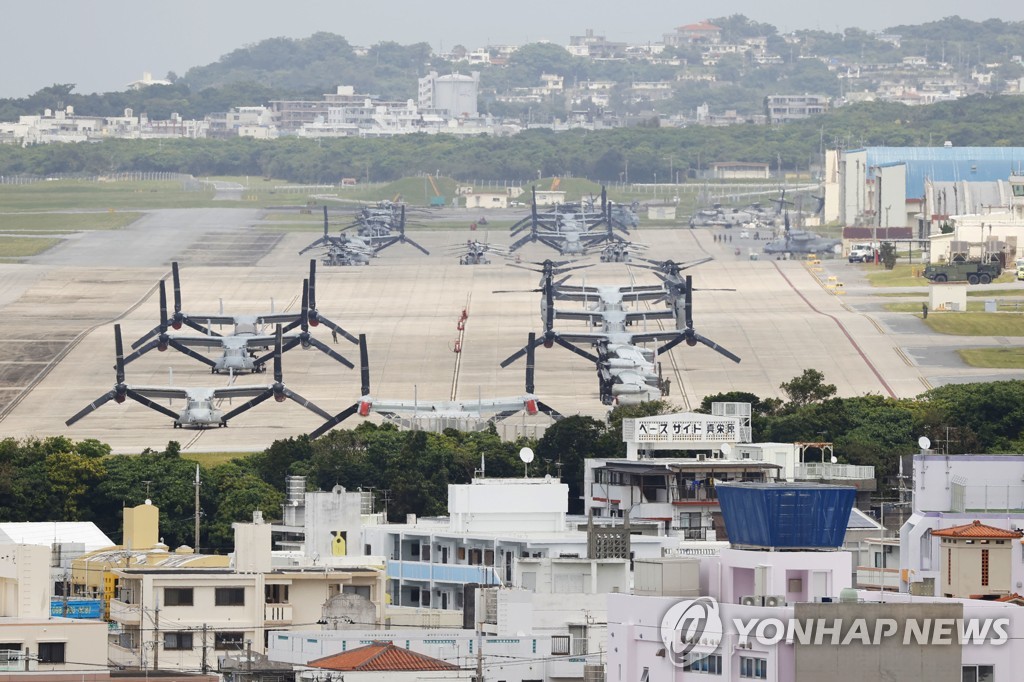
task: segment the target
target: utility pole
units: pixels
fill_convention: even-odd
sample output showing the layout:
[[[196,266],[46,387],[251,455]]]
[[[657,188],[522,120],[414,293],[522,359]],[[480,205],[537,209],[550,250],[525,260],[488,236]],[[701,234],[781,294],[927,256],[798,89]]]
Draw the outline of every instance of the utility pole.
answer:
[[[194,553],[199,555],[200,533],[200,489],[201,483],[200,478],[199,465],[196,463],[196,471],[194,485],[195,490],[194,495]]]
[[[153,644],[154,648],[153,657],[153,670],[155,671],[159,669],[158,663],[159,661],[160,637],[159,620],[159,615],[160,609],[157,601],[157,605],[154,611],[154,639]]]
[[[252,639],[246,639],[246,656],[247,682],[251,682],[252,672]]]
[[[482,646],[483,642],[482,631],[484,623],[479,621],[478,626],[478,634],[476,658],[476,674],[474,682],[484,682],[483,671],[483,665]]]
[[[202,672],[204,675],[208,673],[209,668],[207,658],[207,636],[208,626],[205,622],[202,627]]]

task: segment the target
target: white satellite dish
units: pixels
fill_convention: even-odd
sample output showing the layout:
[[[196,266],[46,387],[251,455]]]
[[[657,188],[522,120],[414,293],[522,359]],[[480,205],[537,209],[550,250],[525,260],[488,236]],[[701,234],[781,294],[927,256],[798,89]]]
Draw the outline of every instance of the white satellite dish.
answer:
[[[834,464],[838,463],[838,460],[836,456],[832,455],[830,460],[832,464]]]
[[[931,443],[930,438],[923,436],[918,439],[918,445],[922,450],[926,450],[930,449]]]
[[[732,454],[733,448],[731,444],[727,442],[723,442],[720,446],[720,451],[724,457],[728,458],[728,456]]]
[[[534,459],[534,453],[532,449],[528,447],[525,447],[520,450],[519,454],[520,460],[527,464],[531,463]]]

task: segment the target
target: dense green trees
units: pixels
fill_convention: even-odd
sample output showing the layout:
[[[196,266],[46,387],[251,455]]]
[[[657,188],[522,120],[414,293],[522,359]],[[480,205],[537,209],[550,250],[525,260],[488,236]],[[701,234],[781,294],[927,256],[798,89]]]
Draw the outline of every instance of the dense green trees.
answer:
[[[350,490],[387,491],[389,518],[400,521],[408,513],[431,515],[446,513],[447,485],[468,482],[483,462],[489,477],[521,477],[520,447],[531,446],[536,452],[530,476],[560,475],[569,486],[569,511],[580,513],[584,459],[622,457],[621,419],[679,410],[671,405],[659,402],[615,408],[605,421],[579,416],[569,417],[551,426],[539,441],[502,442],[494,430],[472,433],[449,430],[443,433],[407,432],[366,422],[351,430],[335,430],[312,442],[306,436],[277,441],[263,452],[202,469],[201,499],[203,528],[200,546],[205,551],[229,551],[232,545],[232,522],[249,520],[257,508],[269,518],[279,518],[286,475],[306,475],[308,489],[328,490],[339,484]],[[895,473],[899,456],[917,451],[917,437],[927,435],[935,448],[952,453],[1024,453],[1024,383],[1017,381],[942,386],[909,401],[873,395],[837,399],[824,374],[810,369],[786,383],[788,402],[737,391],[706,397],[698,410],[707,411],[713,401],[752,403],[754,440],[764,442],[831,441],[840,462],[874,466],[881,481]],[[0,518],[14,521],[91,520],[119,541],[122,507],[140,504],[148,497],[161,509],[161,534],[167,545],[193,544],[195,463],[180,457],[180,446],[172,440],[162,452],[148,451],[136,456],[110,456],[110,448],[94,440],[75,442],[61,436],[41,439],[0,439]],[[383,495],[378,494],[378,509],[383,509]]]
[[[600,131],[572,131],[530,130],[513,137],[458,138],[445,135],[410,135],[384,139],[349,139],[323,140],[285,139],[269,141],[247,139],[151,141],[113,140],[87,145],[0,146],[0,175],[73,173],[98,174],[121,171],[167,171],[209,175],[268,176],[303,183],[337,183],[341,177],[367,178],[372,181],[390,181],[420,172],[436,172],[459,179],[527,182],[538,175],[587,177],[604,183],[628,179],[636,183],[668,178],[670,165],[684,174],[715,160],[760,161],[785,170],[807,169],[810,159],[816,158],[821,145],[849,147],[887,144],[934,145],[950,139],[957,146],[998,146],[1019,143],[1019,130],[1024,128],[1024,103],[1020,98],[977,96],[925,107],[872,103],[845,107],[826,116],[770,127],[749,125],[724,128],[624,128]],[[696,107],[703,99],[695,96],[691,104]]]

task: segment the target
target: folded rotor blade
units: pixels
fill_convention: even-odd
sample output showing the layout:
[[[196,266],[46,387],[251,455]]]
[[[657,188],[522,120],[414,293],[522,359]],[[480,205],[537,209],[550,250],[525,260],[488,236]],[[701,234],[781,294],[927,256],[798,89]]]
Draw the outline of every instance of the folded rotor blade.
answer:
[[[85,416],[112,399],[116,397],[117,394],[115,390],[111,390],[81,410],[65,422],[66,426],[71,426]]]
[[[301,340],[298,336],[290,339],[282,345],[281,350],[282,353],[287,352],[301,343]],[[253,362],[257,365],[262,365],[274,358],[276,354],[276,349],[260,357]]]
[[[349,417],[356,413],[359,408],[359,403],[355,403],[341,412],[329,419],[322,425],[309,434],[310,438],[314,439],[322,435]]]
[[[126,396],[143,405],[174,419],[178,418],[179,414],[168,408],[151,400],[132,389],[128,388],[126,392]]]

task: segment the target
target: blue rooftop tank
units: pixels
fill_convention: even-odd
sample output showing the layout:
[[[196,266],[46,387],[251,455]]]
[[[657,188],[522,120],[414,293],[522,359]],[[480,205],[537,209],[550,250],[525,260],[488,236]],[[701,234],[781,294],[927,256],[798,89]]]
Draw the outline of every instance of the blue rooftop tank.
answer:
[[[809,483],[719,483],[716,489],[729,540],[733,547],[787,550],[831,550],[842,547],[856,493],[855,487]]]

